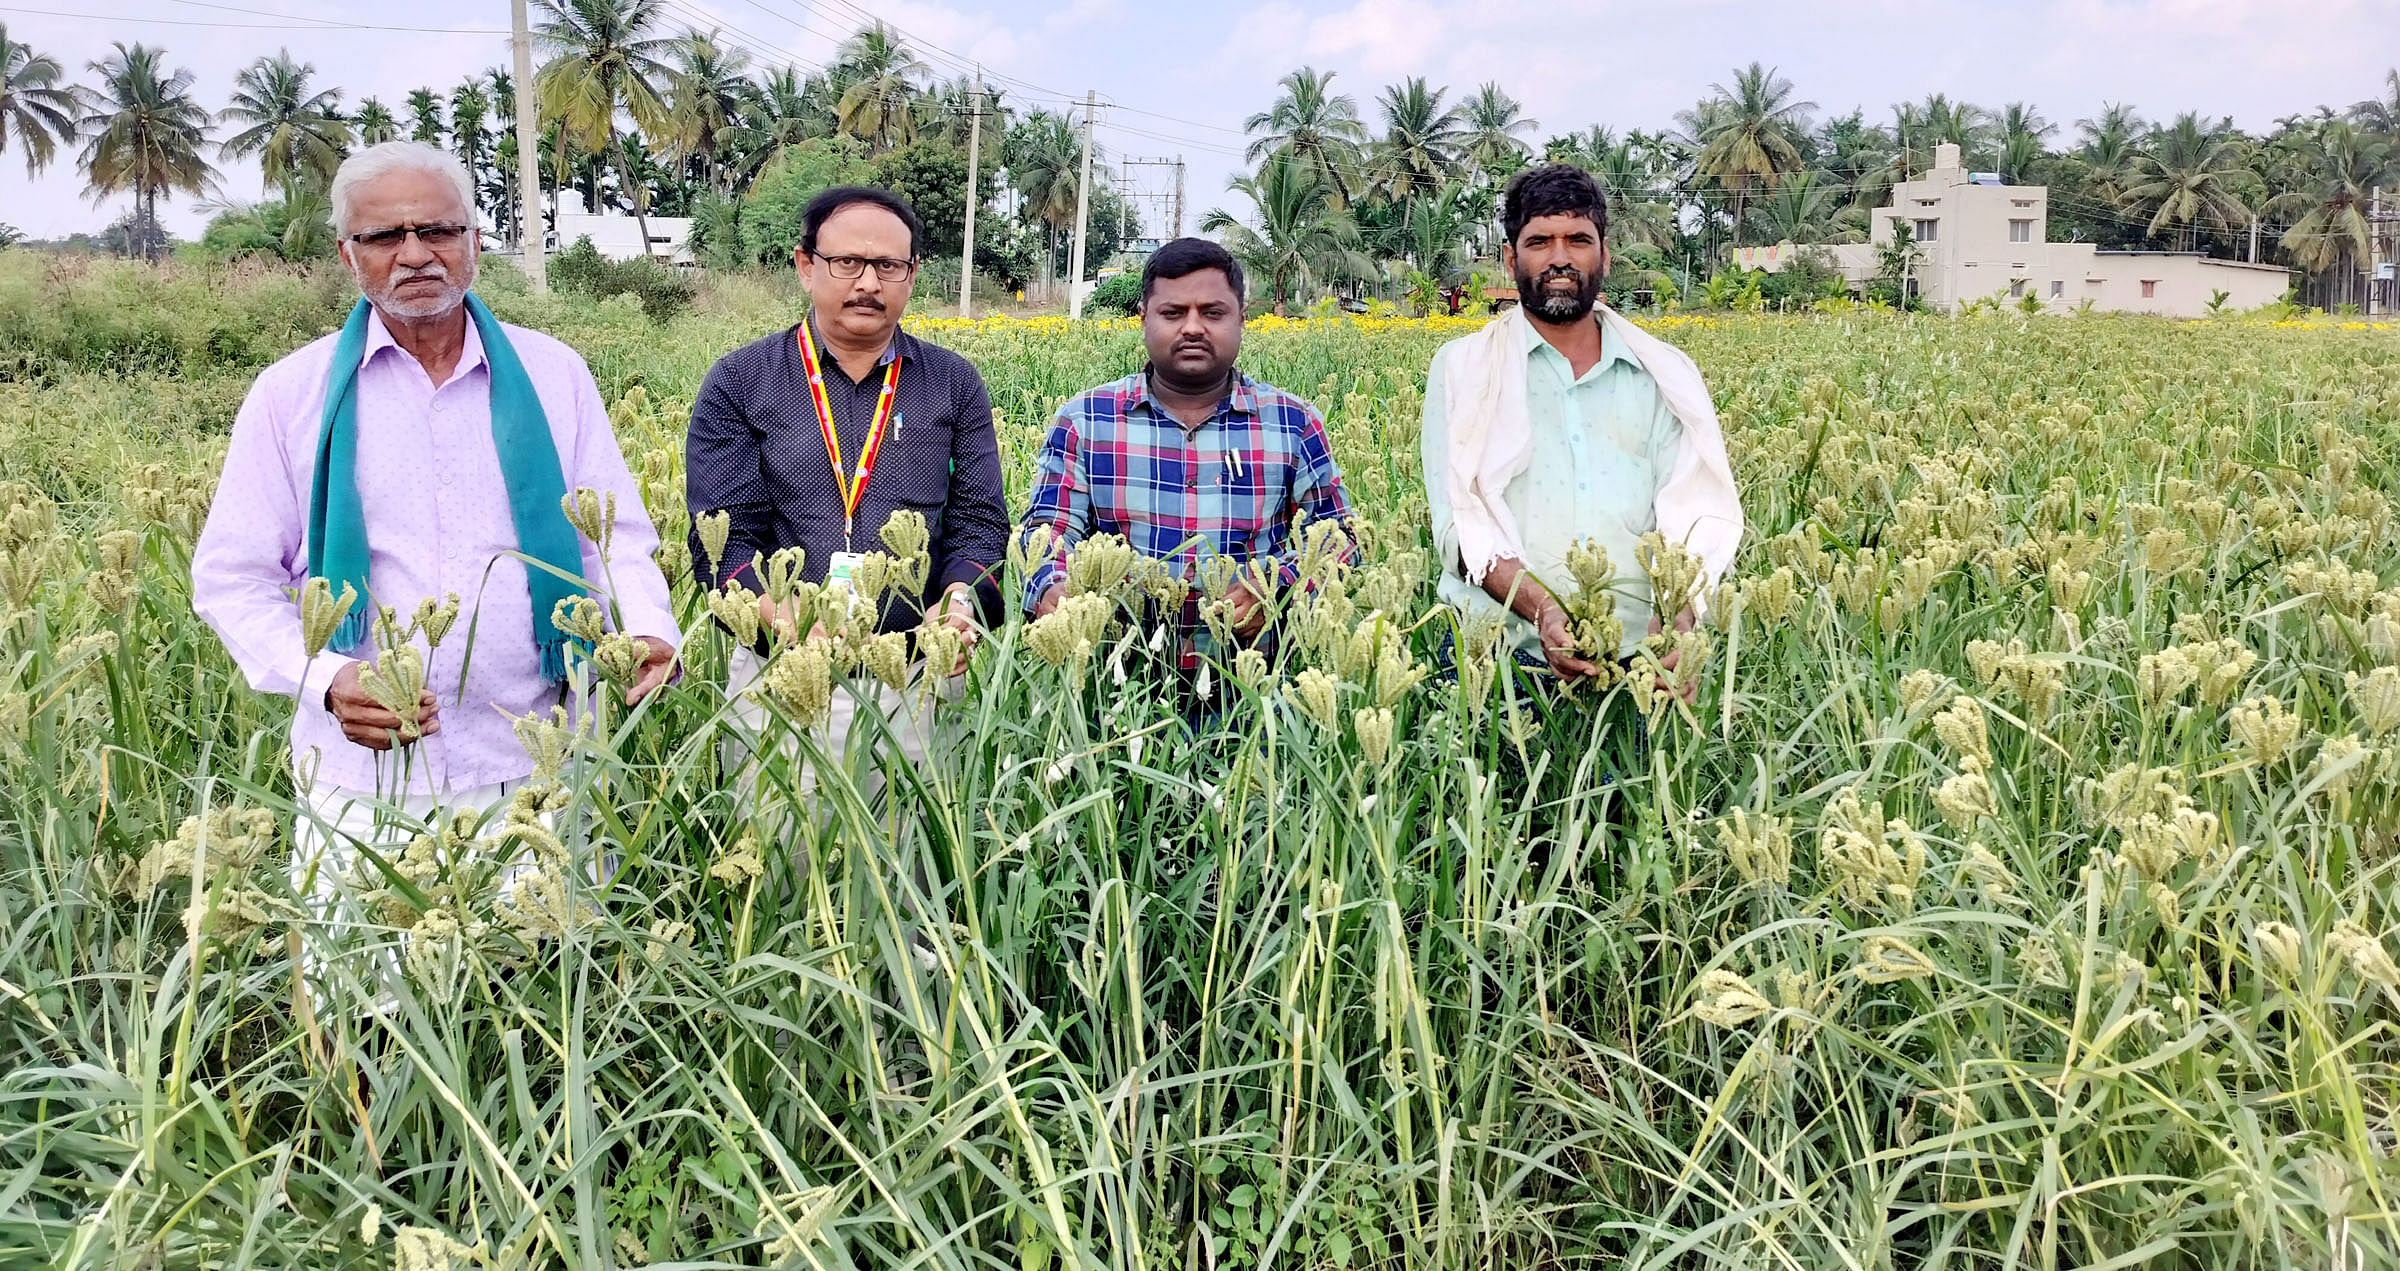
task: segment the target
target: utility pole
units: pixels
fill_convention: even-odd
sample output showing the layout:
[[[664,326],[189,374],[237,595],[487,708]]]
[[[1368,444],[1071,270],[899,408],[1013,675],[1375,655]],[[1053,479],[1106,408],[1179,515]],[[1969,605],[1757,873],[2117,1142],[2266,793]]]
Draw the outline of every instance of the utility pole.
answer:
[[[964,241],[961,264],[961,288],[959,302],[959,315],[962,321],[971,317],[971,291],[974,265],[975,215],[977,210],[980,124],[983,113],[983,98],[979,62],[975,67],[974,87],[970,103],[970,136],[964,229]]]
[[[1181,158],[1120,156],[1116,165],[1120,173],[1118,184],[1126,204],[1120,213],[1129,217],[1132,204],[1138,201],[1156,202],[1155,217],[1145,222],[1146,236],[1156,238],[1162,243],[1184,236],[1183,199],[1184,162]],[[1157,193],[1148,192],[1136,178],[1135,172],[1148,168],[1164,169],[1172,172],[1172,187]]]
[[[2376,314],[2376,300],[2381,287],[2381,253],[2384,218],[2381,199],[2381,186],[2372,187],[2369,227],[2370,249],[2363,309],[2363,316],[2371,320]]]
[[[2247,253],[2245,259],[2249,263],[2256,263],[2258,242],[2259,220],[2257,216],[2253,215],[2250,222]]]
[[[519,192],[518,235],[522,264],[534,292],[546,291],[545,232],[540,193],[540,159],[536,104],[526,0],[512,0],[512,48],[515,89]]]
[[[1096,113],[1096,90],[1087,90],[1086,114],[1082,132],[1082,156],[1078,186],[1077,229],[1072,249],[1068,286],[1070,319],[1081,319],[1082,297],[1079,287],[1084,271],[1089,219],[1089,195],[1092,160],[1092,142],[1093,118]]]

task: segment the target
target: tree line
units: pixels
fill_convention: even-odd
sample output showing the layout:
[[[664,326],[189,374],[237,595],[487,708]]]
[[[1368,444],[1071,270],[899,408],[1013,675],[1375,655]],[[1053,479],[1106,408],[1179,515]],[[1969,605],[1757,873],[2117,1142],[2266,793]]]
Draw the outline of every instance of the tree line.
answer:
[[[2025,102],[1991,109],[1940,94],[1891,107],[1889,122],[1870,121],[1862,110],[1823,115],[1773,68],[1752,62],[1657,132],[1594,125],[1530,143],[1539,127],[1494,83],[1460,100],[1416,77],[1380,90],[1369,116],[1323,72],[1304,67],[1284,77],[1273,105],[1248,121],[1254,172],[1233,182],[1254,208],[1247,220],[1210,215],[1280,305],[1342,280],[1394,279],[1416,294],[1456,281],[1492,244],[1495,203],[1509,175],[1538,158],[1576,162],[1602,181],[1609,204],[1614,289],[1695,288],[1740,244],[1865,242],[1894,185],[1929,171],[1938,144],[1958,144],[1966,167],[2049,189],[2050,237],[2111,248],[2188,250],[2281,263],[2300,271],[2314,303],[2356,302],[2376,229],[2368,217],[2375,187],[2400,185],[2400,69],[2386,74],[2380,95],[2283,119],[2262,135],[2192,111],[2154,122],[2129,105],[2110,102],[2067,132]],[[2384,205],[2400,211],[2400,189]]]
[[[1608,191],[1617,288],[1694,288],[1742,244],[1863,242],[1892,186],[1929,170],[1937,144],[1958,144],[1968,168],[2050,188],[2051,238],[2269,260],[2300,271],[2314,303],[2356,301],[2372,246],[2371,191],[2400,183],[2400,69],[2366,100],[2285,118],[2258,134],[2194,111],[2155,121],[2118,102],[2064,128],[2024,102],[1992,109],[1940,94],[1891,107],[1888,121],[1821,111],[1773,68],[1752,62],[1656,132],[1596,125],[1549,136],[1496,81],[1459,97],[1419,76],[1381,88],[1367,108],[1314,67],[1284,75],[1268,108],[1248,118],[1244,170],[1229,186],[1247,208],[1209,210],[1198,222],[1238,253],[1278,312],[1336,290],[1432,305],[1493,255],[1497,200],[1509,175],[1538,159],[1571,160],[1593,171]],[[983,120],[975,269],[1009,286],[1046,285],[1065,273],[1074,229],[1082,137],[1071,110],[1016,106],[1002,89],[937,72],[895,29],[877,21],[855,32],[821,72],[764,66],[718,30],[671,29],[664,0],[536,0],[538,179],[551,216],[570,191],[584,209],[632,214],[692,217],[691,251],[707,265],[736,268],[788,259],[797,205],[826,183],[868,179],[906,191],[926,215],[928,256],[961,252],[970,120]],[[519,232],[516,86],[505,67],[474,73],[445,93],[426,85],[394,105],[317,86],[314,68],[279,50],[240,71],[224,108],[203,108],[192,76],[153,45],[121,43],[73,84],[58,61],[10,39],[0,23],[0,153],[13,146],[35,172],[74,148],[91,197],[133,196],[111,245],[155,258],[167,245],[156,215],[162,197],[212,197],[224,163],[255,162],[273,196],[255,204],[220,203],[204,241],[221,252],[304,258],[331,253],[326,183],[351,148],[403,136],[454,150],[476,178],[478,211],[503,238]],[[1104,262],[1139,225],[1097,150],[1087,261]]]

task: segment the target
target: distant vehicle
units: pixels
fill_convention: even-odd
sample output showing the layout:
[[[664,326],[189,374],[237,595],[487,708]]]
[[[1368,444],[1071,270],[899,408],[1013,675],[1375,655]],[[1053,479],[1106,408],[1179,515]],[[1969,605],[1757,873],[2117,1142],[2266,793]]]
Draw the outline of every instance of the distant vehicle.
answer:
[[[1519,290],[1512,285],[1486,286],[1484,294],[1489,312],[1498,313],[1518,304],[1521,298]]]

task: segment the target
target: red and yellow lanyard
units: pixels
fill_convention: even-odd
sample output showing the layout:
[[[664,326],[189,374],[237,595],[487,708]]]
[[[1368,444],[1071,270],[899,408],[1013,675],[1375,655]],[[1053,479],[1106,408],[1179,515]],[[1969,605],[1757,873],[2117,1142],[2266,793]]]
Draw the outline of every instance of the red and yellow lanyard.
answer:
[[[892,418],[902,359],[895,350],[889,363],[868,433],[861,450],[855,473],[847,469],[830,402],[825,388],[820,358],[807,322],[801,323],[799,336],[813,404],[845,512],[845,548],[854,532],[854,519],[873,469],[888,422]]]

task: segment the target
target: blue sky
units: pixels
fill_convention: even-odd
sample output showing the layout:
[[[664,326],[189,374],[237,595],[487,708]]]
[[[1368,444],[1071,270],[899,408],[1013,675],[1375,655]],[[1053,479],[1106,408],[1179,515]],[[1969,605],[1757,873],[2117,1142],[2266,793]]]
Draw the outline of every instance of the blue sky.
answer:
[[[1493,79],[1519,98],[1547,135],[1595,124],[1656,129],[1753,58],[1778,67],[1823,114],[1864,106],[1872,119],[1888,119],[1890,103],[1939,91],[1987,105],[2028,100],[2070,135],[2105,100],[2128,100],[2153,117],[2194,108],[2261,129],[2279,116],[2368,97],[2400,57],[2400,0],[2031,0],[2025,3],[1869,0],[1828,7],[1767,0],[1632,4],[1611,0],[1224,0],[1213,6],[1102,0],[991,4],[823,0],[666,0],[675,22],[717,27],[762,63],[819,64],[870,12],[900,27],[944,76],[978,59],[1020,108],[1101,93],[1100,142],[1110,154],[1184,156],[1191,218],[1226,199],[1223,182],[1239,165],[1242,119],[1271,102],[1276,77],[1303,63],[1332,71],[1370,114],[1376,90],[1403,75],[1422,74],[1460,96]],[[477,69],[506,62],[506,0],[421,0],[405,6],[330,0],[0,0],[10,36],[61,59],[77,75],[119,41],[158,44],[195,73],[202,102],[221,107],[236,70],[262,53],[286,46],[352,103],[373,94],[397,110],[411,87],[446,89]],[[123,198],[95,206],[66,162],[29,181],[13,153],[0,160],[0,219],[39,237],[97,228],[126,208]],[[254,161],[222,162],[227,198],[259,196]],[[192,235],[206,216],[181,197],[164,210],[170,229]]]

